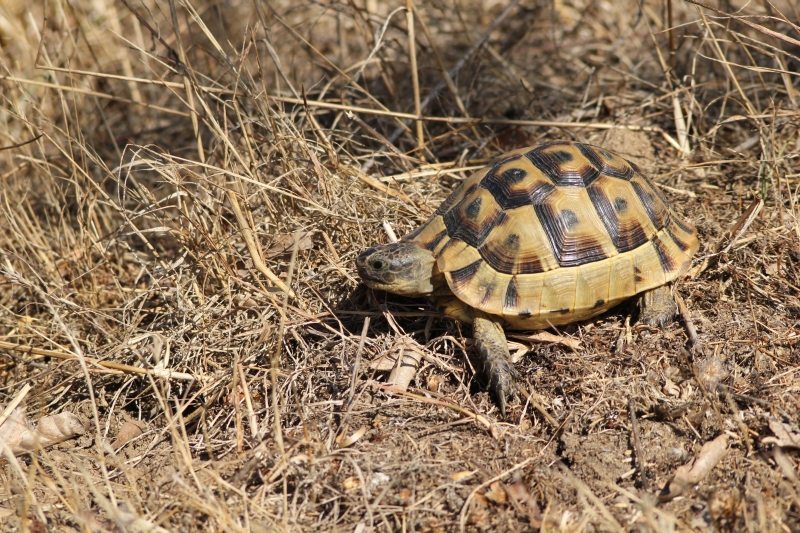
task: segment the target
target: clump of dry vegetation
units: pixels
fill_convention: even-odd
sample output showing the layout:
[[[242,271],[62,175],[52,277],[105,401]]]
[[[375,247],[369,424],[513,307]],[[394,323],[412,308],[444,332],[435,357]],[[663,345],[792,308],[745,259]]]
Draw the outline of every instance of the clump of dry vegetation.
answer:
[[[800,14],[791,0],[695,2],[486,1],[386,2],[293,2],[107,0],[35,3],[13,0],[0,4],[0,389],[3,466],[0,470],[0,522],[4,531],[475,531],[794,531],[800,529],[800,395],[800,207]],[[358,284],[352,261],[361,248],[418,226],[466,175],[506,150],[560,138],[588,141],[620,152],[643,166],[702,236],[696,266],[678,288],[700,341],[688,350],[685,326],[677,322],[662,332],[636,326],[630,305],[546,336],[513,338],[530,398],[521,398],[504,421],[472,371],[469,332],[418,301],[371,292]],[[378,357],[389,353],[420,362],[407,391],[390,385]],[[62,414],[80,426],[46,428]]]

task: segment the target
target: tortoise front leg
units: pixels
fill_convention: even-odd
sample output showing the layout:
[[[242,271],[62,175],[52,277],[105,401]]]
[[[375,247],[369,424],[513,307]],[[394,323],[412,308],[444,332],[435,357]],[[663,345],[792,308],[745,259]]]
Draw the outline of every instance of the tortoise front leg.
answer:
[[[488,389],[495,397],[503,417],[505,417],[506,409],[506,400],[514,395],[516,390],[516,373],[512,365],[505,335],[500,322],[482,313],[476,313],[473,322],[473,334],[480,358],[480,362],[483,368],[483,372],[488,381]]]

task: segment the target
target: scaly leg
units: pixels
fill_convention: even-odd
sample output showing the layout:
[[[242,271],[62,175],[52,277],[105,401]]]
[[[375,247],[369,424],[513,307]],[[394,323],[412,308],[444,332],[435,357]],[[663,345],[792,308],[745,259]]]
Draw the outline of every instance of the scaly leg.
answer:
[[[652,326],[664,327],[668,324],[672,322],[677,312],[677,306],[670,285],[665,285],[653,289],[642,294],[639,303],[639,322]]]
[[[482,313],[474,317],[473,324],[473,334],[478,350],[484,374],[488,381],[488,389],[495,397],[503,417],[505,417],[506,407],[506,400],[514,395],[516,391],[516,373],[512,365],[505,335],[500,323],[496,320]]]

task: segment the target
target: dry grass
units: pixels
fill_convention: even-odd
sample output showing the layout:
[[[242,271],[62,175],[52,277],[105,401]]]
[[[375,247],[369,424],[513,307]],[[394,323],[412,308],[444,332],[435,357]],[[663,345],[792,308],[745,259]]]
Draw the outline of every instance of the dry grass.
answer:
[[[0,7],[0,287],[1,402],[24,399],[30,418],[67,411],[80,415],[91,427],[83,437],[5,463],[0,472],[0,520],[4,531],[474,531],[799,531],[800,511],[797,449],[789,441],[800,417],[800,231],[797,192],[800,182],[800,16],[794,1],[720,2],[709,8],[676,1],[614,2],[420,2],[411,18],[403,2],[168,2],[109,0],[35,3],[10,0]],[[400,236],[421,223],[466,174],[503,151],[560,137],[602,144],[635,159],[661,184],[675,206],[699,227],[702,243],[693,277],[679,285],[702,343],[692,354],[681,352],[687,338],[680,323],[660,332],[629,326],[629,306],[559,332],[582,342],[577,353],[560,344],[533,343],[519,367],[535,396],[514,406],[504,422],[471,371],[469,333],[419,302],[370,292],[356,281],[352,259],[367,244],[387,241],[385,222]],[[661,504],[655,498],[679,467],[720,434],[731,444],[720,464],[681,497]],[[391,350],[420,352],[424,359],[408,394],[394,392],[369,362]],[[765,207],[734,243],[727,231],[759,194]],[[412,18],[416,47],[408,46]]]

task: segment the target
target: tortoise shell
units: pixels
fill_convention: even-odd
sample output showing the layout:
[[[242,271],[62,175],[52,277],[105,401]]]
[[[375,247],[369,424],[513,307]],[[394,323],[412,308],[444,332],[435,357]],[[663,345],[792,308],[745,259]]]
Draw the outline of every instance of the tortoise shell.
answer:
[[[674,280],[686,271],[698,246],[696,229],[676,216],[657,187],[633,163],[599,147],[573,142],[553,142],[530,148],[519,149],[502,156],[464,181],[442,204],[422,227],[402,239],[431,251],[435,255],[437,276],[443,274],[449,288],[439,292],[439,300],[446,308],[450,292],[466,305],[503,318],[507,326],[516,329],[537,329],[582,320],[604,312],[621,301]]]

